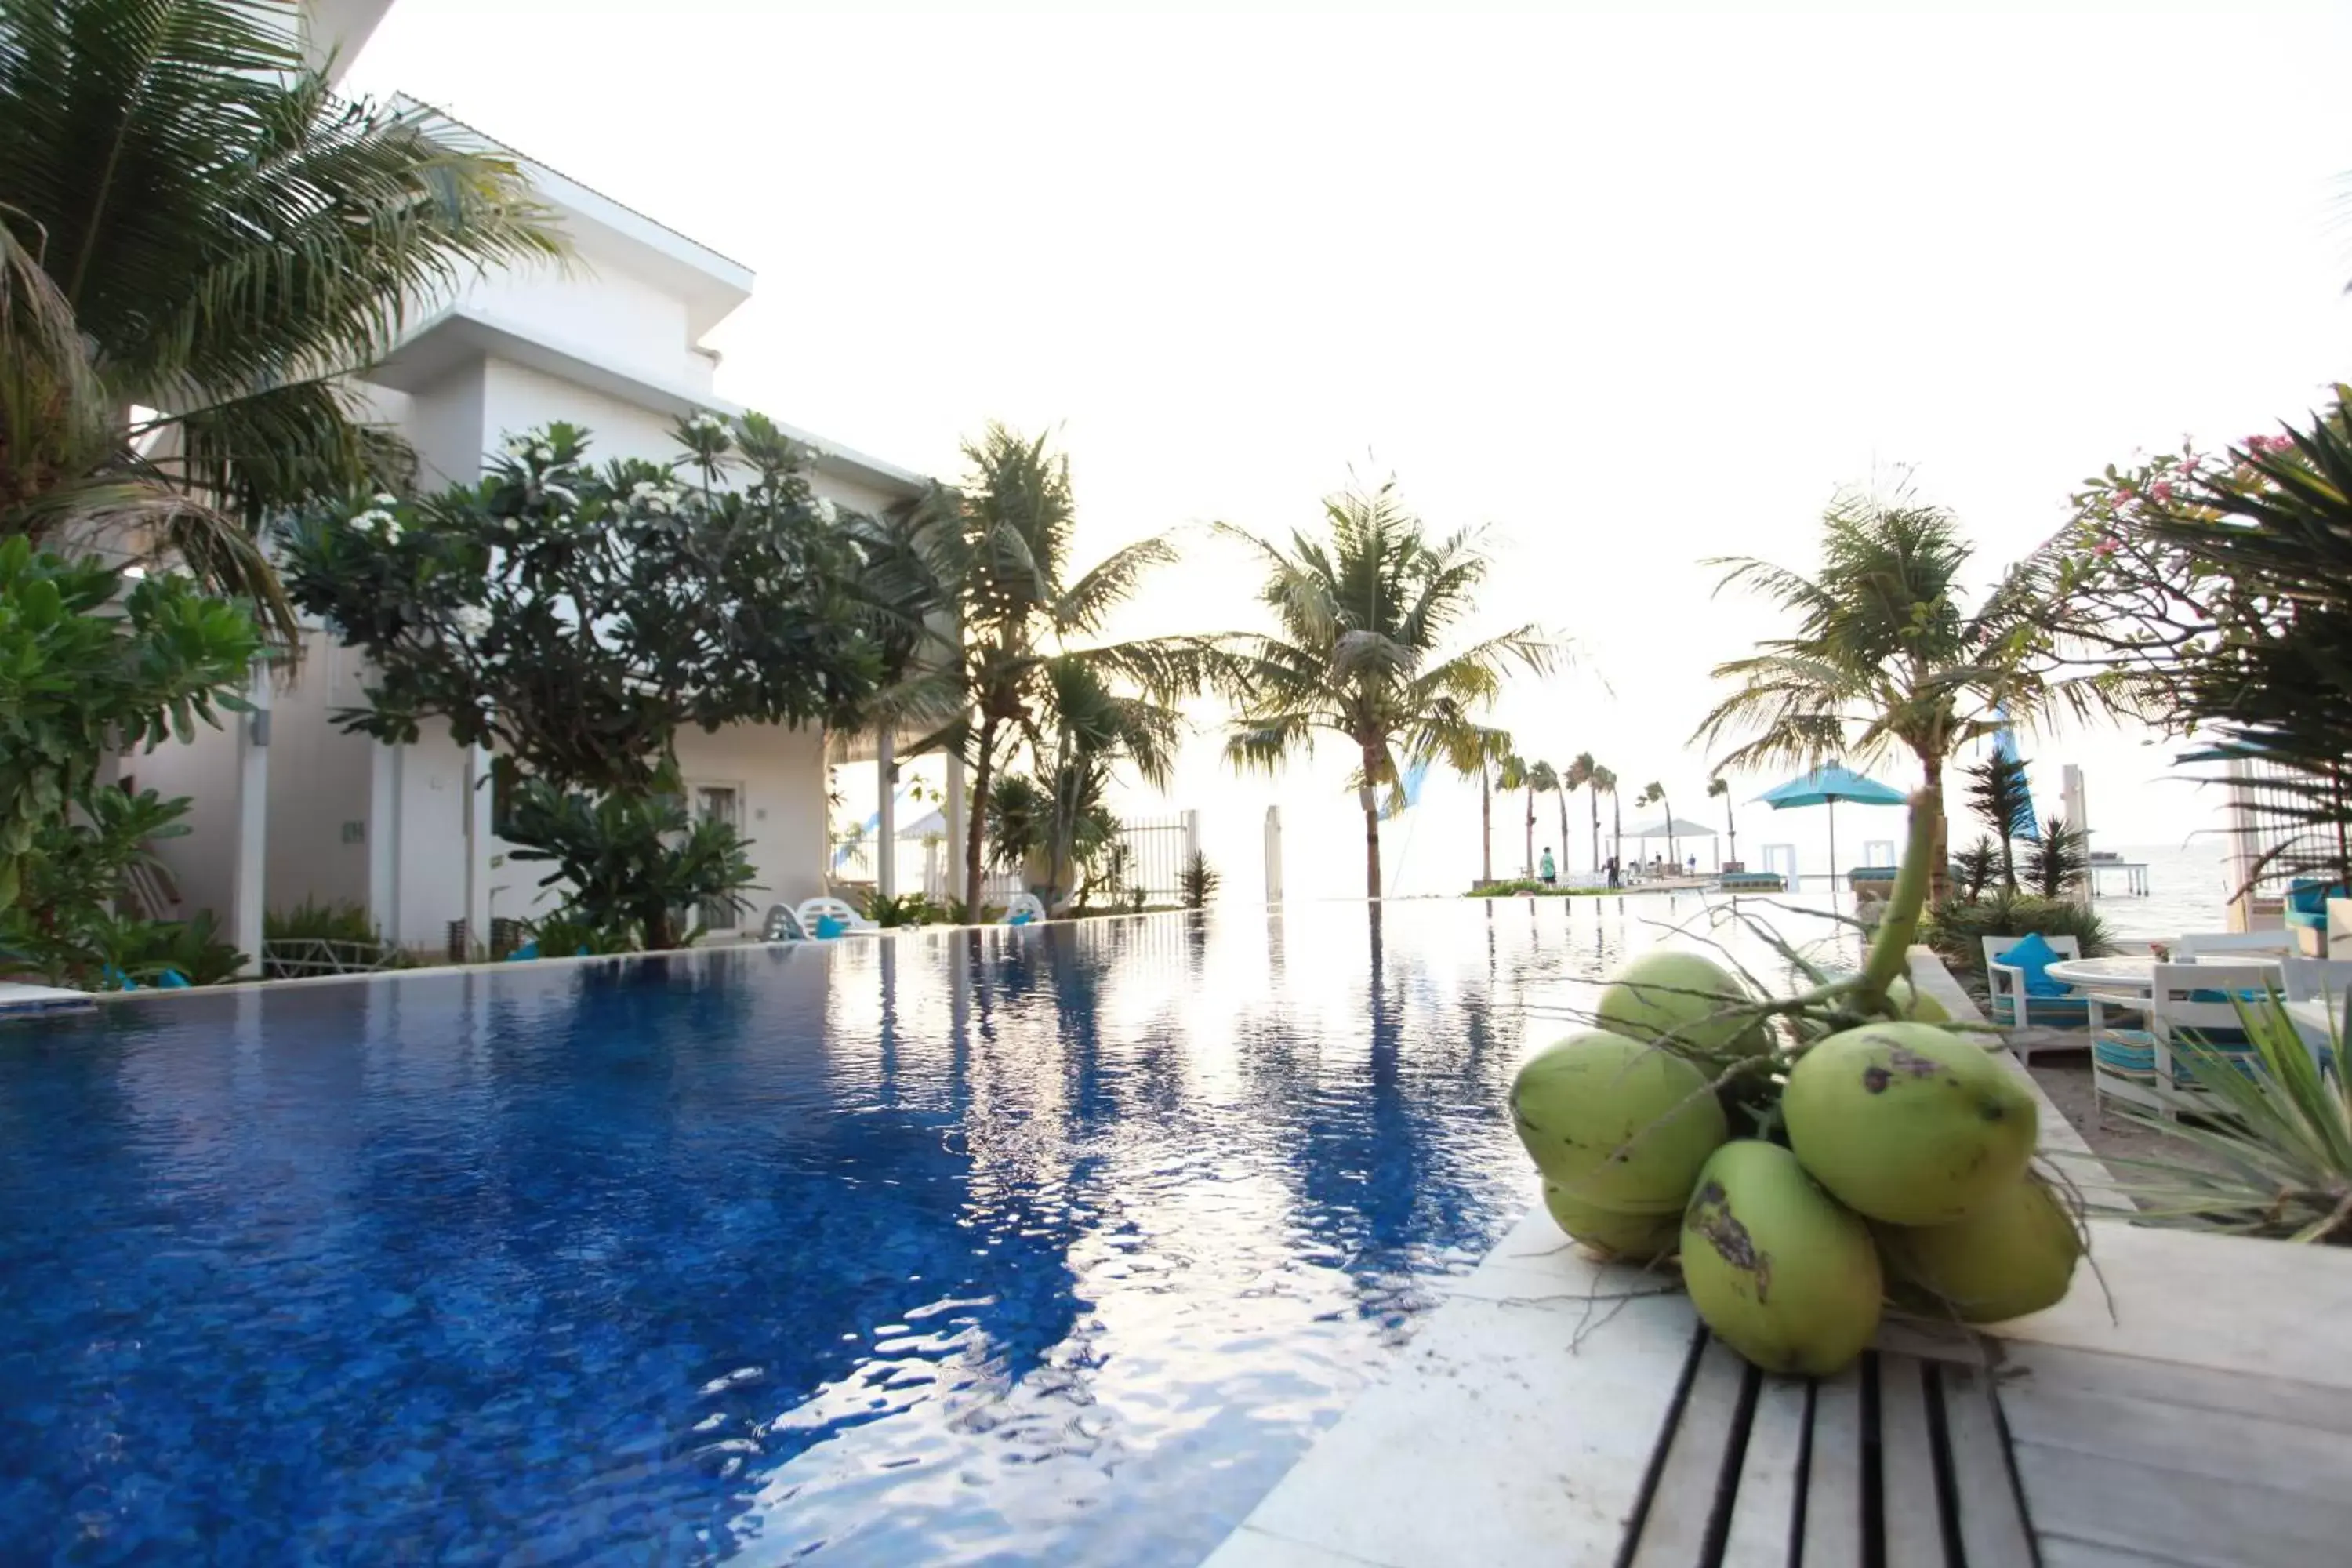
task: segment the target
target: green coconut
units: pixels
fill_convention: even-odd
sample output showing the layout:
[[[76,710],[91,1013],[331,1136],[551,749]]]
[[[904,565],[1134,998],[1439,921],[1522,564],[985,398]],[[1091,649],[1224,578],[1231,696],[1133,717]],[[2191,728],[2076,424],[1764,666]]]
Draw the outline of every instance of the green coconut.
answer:
[[[1717,1016],[1727,1009],[1755,999],[1736,974],[1702,954],[1654,949],[1628,963],[1601,994],[1598,1021],[1601,1027],[1637,1040],[1664,1040],[1671,1047],[1702,1055],[1759,1054],[1769,1048],[1769,1037],[1761,1019],[1752,1016]]]
[[[1679,1214],[1624,1214],[1583,1202],[1563,1190],[1558,1184],[1548,1179],[1543,1184],[1544,1204],[1563,1232],[1583,1245],[1611,1256],[1647,1262],[1665,1258],[1674,1252],[1681,1226]]]
[[[1683,1219],[1679,1246],[1687,1293],[1709,1330],[1746,1359],[1767,1371],[1828,1376],[1850,1366],[1876,1331],[1883,1307],[1884,1282],[1879,1258],[1866,1223],[1820,1188],[1788,1149],[1753,1139],[1724,1143],[1704,1167]]]
[[[2041,1177],[2028,1175],[1961,1220],[1930,1227],[1873,1226],[1890,1281],[1910,1289],[1898,1291],[1898,1300],[1922,1297],[1922,1310],[1971,1322],[1998,1322],[2054,1305],[2066,1295],[2083,1250],[2081,1230],[2063,1198]]]
[[[2019,1182],[2032,1154],[2038,1131],[2036,1104],[2027,1081],[1964,1036],[1919,1023],[1892,1021],[1847,1030],[1813,1043],[1791,1069],[1780,1103],[1790,1143],[1806,1170],[1840,1201],[1875,1220],[1904,1226],[1941,1226],[1968,1216]]]
[[[1597,1029],[1574,1034],[1541,1049],[1522,1065],[1510,1093],[1515,1127],[1537,1166],[1570,1197],[1626,1215],[1679,1213],[1700,1166],[1728,1134],[1725,1114],[1704,1073],[1690,1063],[1657,1047]]]
[[[1918,990],[1906,979],[1898,977],[1890,983],[1887,994],[1889,1004],[1897,1017],[1906,1020],[1931,1024],[1948,1023],[1952,1019],[1948,1010],[1933,996]]]

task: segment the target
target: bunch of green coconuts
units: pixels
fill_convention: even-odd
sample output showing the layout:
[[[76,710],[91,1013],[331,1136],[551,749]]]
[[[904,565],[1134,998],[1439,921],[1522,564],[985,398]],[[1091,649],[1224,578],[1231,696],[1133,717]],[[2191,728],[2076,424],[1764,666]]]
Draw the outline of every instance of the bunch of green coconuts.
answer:
[[[1874,1336],[1887,1304],[1948,1321],[1991,1322],[2048,1307],[2064,1297],[2083,1250],[2083,1230],[2069,1197],[2030,1168],[2037,1142],[2037,1102],[2024,1076],[2003,1061],[1997,1038],[1950,1028],[1945,1010],[1895,974],[1916,923],[1925,871],[1907,863],[1864,973],[1778,1007],[1763,1003],[1733,973],[1702,954],[1658,950],[1635,958],[1603,991],[1595,1026],[1544,1047],[1521,1067],[1510,1097],[1516,1130],[1542,1175],[1545,1205],[1568,1236],[1603,1254],[1654,1266],[1676,1258],[1692,1302],[1714,1334],[1764,1370],[1828,1376],[1851,1364]],[[1733,1116],[1755,1121],[1759,1135],[1733,1137]]]

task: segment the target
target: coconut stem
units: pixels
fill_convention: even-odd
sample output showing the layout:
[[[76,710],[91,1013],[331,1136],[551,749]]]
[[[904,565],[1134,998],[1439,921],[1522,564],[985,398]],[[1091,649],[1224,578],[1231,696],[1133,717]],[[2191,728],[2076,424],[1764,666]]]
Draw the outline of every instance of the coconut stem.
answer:
[[[1890,900],[1868,954],[1857,993],[1866,1011],[1883,1010],[1891,983],[1907,974],[1908,951],[1916,934],[1928,887],[1940,802],[1933,793],[1923,790],[1911,795],[1908,840]]]

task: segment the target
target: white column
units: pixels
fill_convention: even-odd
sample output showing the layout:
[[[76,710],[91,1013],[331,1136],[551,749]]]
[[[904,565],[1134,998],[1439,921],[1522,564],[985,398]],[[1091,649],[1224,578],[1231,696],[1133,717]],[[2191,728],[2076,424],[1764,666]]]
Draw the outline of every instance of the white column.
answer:
[[[1185,865],[1188,868],[1202,849],[1200,814],[1197,809],[1188,808],[1182,814],[1184,835],[1184,849]]]
[[[1279,907],[1284,901],[1281,843],[1281,826],[1278,805],[1270,805],[1266,810],[1264,830],[1264,858],[1266,904]]]
[[[951,751],[947,756],[944,816],[947,830],[946,877],[947,897],[959,900],[964,896],[963,871],[967,827],[966,768],[961,755]],[[978,910],[968,911],[968,918],[977,920]]]
[[[477,745],[468,750],[466,775],[467,796],[464,816],[467,841],[466,908],[469,945],[487,952],[489,942],[495,853],[493,837],[493,793],[490,782],[491,754],[487,747]]]
[[[896,774],[893,735],[887,724],[877,735],[877,770],[880,801],[877,824],[877,891],[885,900],[897,896],[896,862]]]
[[[399,898],[401,784],[404,747],[380,742],[373,745],[366,827],[368,848],[368,903],[370,918],[382,939],[397,943],[401,939]]]
[[[238,731],[237,819],[231,898],[230,941],[247,956],[239,974],[257,977],[262,973],[268,819],[270,678],[268,665],[257,662],[252,669],[247,699],[252,710],[240,717]]]
[[[2068,826],[2081,833],[2084,850],[2087,854],[2092,843],[2087,815],[2087,805],[2083,771],[2078,764],[2067,763],[2062,769],[2062,809]],[[2093,902],[2091,875],[2087,873],[2074,896],[2075,901],[2087,907]]]

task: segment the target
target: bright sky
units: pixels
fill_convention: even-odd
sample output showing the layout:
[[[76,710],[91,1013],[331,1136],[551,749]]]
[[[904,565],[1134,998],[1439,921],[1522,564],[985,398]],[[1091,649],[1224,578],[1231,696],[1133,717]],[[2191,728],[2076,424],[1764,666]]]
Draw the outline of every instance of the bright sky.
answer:
[[[1265,531],[1313,524],[1319,499],[1350,474],[1395,475],[1432,524],[1496,529],[1487,629],[1536,618],[1575,642],[1575,673],[1517,685],[1498,715],[1534,756],[1593,752],[1633,789],[1660,778],[1682,816],[1706,816],[1706,759],[1684,744],[1712,697],[1707,670],[1772,628],[1759,606],[1711,597],[1706,556],[1744,552],[1809,568],[1818,511],[1838,485],[1912,468],[1918,489],[1959,513],[1992,570],[2057,526],[2077,479],[2140,448],[2231,439],[2311,407],[2352,363],[2342,89],[2352,31],[2347,13],[1706,16],[1691,12],[1480,16],[809,14],[758,4],[398,0],[350,79],[358,91],[407,90],[753,267],[759,293],[716,337],[728,396],[915,468],[955,475],[958,441],[990,419],[1061,429],[1078,481],[1084,559],[1148,532],[1224,518]],[[1211,844],[1254,885],[1257,819],[1278,798],[1293,828],[1292,894],[1360,887],[1337,750],[1278,787],[1223,778],[1207,744],[1173,795],[1213,812]],[[2210,815],[2138,736],[2028,737],[2037,791],[2055,799],[2058,762],[2082,762],[2103,843],[2174,843]],[[1203,543],[1139,605],[1136,625],[1202,628],[1255,624],[1243,563]],[[1454,888],[1475,857],[1454,786],[1433,783],[1408,883]],[[1812,824],[1747,808],[1741,837],[1817,840]],[[1497,869],[1517,866],[1518,834],[1496,832]],[[1741,800],[1778,779],[1735,780]]]

